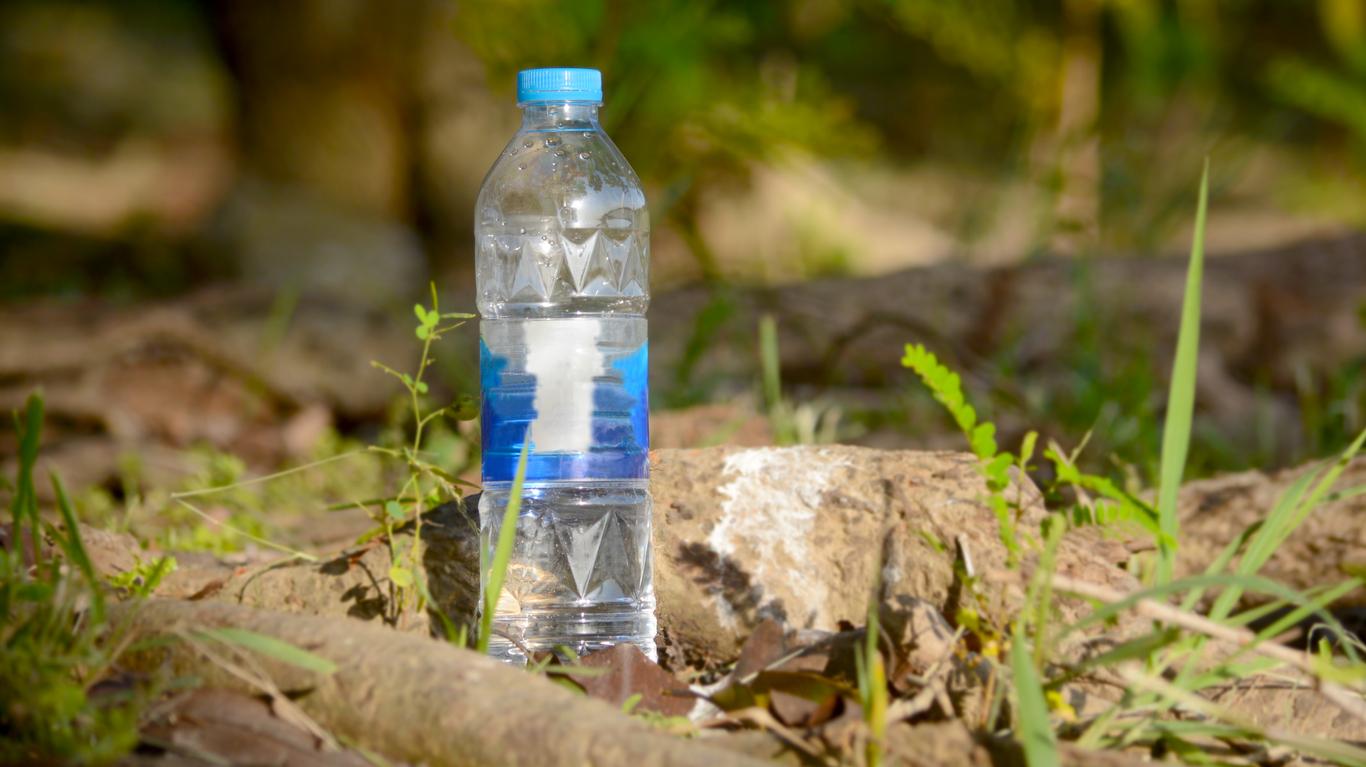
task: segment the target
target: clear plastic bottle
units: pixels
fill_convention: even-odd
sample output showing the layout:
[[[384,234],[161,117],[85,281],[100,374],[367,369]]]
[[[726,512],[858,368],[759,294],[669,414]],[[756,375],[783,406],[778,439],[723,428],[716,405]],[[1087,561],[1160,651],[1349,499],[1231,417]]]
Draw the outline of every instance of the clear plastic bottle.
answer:
[[[505,660],[524,663],[526,652],[568,647],[579,653],[630,641],[654,659],[656,626],[651,561],[651,501],[648,488],[648,423],[646,310],[648,302],[649,219],[640,180],[598,123],[602,92],[600,72],[587,69],[534,69],[518,73],[518,102],[523,111],[523,124],[485,178],[476,206],[475,230],[481,340],[483,494],[480,504],[481,535],[486,555],[496,543],[524,441],[530,439],[526,478],[512,560],[496,608],[491,654]]]

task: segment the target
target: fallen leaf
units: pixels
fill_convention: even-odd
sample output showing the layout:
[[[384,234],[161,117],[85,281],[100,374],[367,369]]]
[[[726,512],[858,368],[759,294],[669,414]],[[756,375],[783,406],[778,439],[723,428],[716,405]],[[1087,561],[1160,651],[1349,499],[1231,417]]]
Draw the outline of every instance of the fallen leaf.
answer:
[[[766,668],[781,658],[787,650],[784,638],[784,631],[782,625],[770,617],[759,624],[744,644],[732,673],[732,679],[741,680]]]
[[[650,660],[635,645],[620,644],[613,647],[581,656],[578,666],[587,668],[606,669],[608,673],[597,675],[574,675],[570,669],[564,672],[590,696],[621,706],[635,694],[641,696],[633,708],[633,712],[651,711],[668,716],[684,716],[690,712],[696,701],[689,688],[656,663]]]

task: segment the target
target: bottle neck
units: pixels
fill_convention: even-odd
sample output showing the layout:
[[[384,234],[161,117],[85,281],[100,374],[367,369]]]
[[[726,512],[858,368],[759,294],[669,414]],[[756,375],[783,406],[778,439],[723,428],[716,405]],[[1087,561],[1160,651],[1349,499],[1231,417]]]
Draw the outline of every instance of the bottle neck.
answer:
[[[567,101],[563,102],[539,102],[523,105],[523,119],[521,129],[525,131],[566,130],[598,130],[598,103],[583,101]]]

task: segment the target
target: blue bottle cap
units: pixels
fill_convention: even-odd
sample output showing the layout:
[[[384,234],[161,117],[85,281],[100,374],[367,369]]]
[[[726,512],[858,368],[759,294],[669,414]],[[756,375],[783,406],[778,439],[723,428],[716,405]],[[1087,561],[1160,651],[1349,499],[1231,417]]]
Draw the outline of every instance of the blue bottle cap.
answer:
[[[584,68],[541,68],[519,71],[517,81],[517,99],[519,104],[552,101],[587,101],[602,103],[602,79],[600,70]]]

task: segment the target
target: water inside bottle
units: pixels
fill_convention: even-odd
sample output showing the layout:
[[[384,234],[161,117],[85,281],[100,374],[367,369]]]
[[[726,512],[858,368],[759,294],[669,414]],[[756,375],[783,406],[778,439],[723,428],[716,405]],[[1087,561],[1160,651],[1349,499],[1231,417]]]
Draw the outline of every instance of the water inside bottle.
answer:
[[[554,650],[562,645],[580,654],[624,641],[635,642],[652,658],[655,626],[650,556],[650,499],[647,479],[648,422],[646,322],[642,316],[598,316],[546,319],[484,320],[481,324],[481,374],[484,378],[484,492],[479,513],[485,552],[496,543],[524,440],[531,443],[512,562],[498,601],[493,654],[518,661],[527,651]]]

